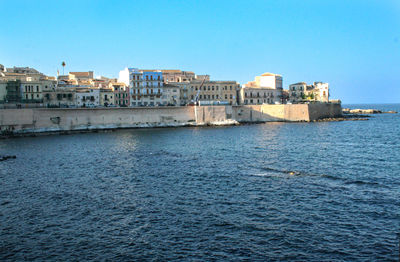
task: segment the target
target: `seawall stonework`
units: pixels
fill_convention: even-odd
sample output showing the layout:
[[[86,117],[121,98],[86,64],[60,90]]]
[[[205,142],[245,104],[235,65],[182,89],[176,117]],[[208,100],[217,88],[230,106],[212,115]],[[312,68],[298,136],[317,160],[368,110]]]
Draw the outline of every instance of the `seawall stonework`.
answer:
[[[83,130],[128,128],[147,127],[163,127],[232,124],[243,122],[299,121],[311,121],[323,118],[328,118],[341,116],[341,108],[340,104],[295,104],[291,105],[257,105],[235,106],[193,106],[179,107],[129,108],[102,108],[56,109],[50,108],[14,109],[0,109],[0,128],[1,132],[24,133],[51,132]]]

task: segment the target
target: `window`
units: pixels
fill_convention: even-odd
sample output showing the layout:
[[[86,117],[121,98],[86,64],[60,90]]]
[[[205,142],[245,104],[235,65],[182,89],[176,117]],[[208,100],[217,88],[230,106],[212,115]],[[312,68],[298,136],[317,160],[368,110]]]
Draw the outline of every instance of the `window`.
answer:
[[[153,80],[153,76],[152,77],[151,75],[150,80]]]
[[[214,99],[214,95],[212,95],[212,99]]]
[[[148,76],[146,74],[146,80],[148,80]]]
[[[216,95],[216,99],[220,98],[219,97],[219,95]]]
[[[225,99],[229,98],[228,97],[226,93],[225,95]]]
[[[231,93],[230,95],[230,99],[233,99],[233,95]]]
[[[232,86],[230,86],[230,90],[232,90]]]
[[[199,99],[202,99],[202,95],[201,96],[200,94]]]

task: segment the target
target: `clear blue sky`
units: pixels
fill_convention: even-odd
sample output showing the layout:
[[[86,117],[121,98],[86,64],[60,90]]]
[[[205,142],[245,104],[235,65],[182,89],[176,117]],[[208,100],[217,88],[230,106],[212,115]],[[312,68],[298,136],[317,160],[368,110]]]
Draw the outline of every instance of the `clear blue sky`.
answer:
[[[400,0],[364,0],[242,1],[203,0],[199,1],[84,1],[22,1],[0,0],[2,24],[0,31],[0,64],[7,66],[31,66],[48,75],[56,75],[57,69],[61,71],[61,61],[67,61],[66,71],[95,71],[95,75],[114,77],[126,66],[144,68],[179,69],[193,71],[198,74],[210,74],[213,80],[236,80],[242,84],[265,72],[282,73],[285,88],[292,83],[302,81],[322,81],[330,83],[332,98],[341,98],[344,103],[400,103]]]

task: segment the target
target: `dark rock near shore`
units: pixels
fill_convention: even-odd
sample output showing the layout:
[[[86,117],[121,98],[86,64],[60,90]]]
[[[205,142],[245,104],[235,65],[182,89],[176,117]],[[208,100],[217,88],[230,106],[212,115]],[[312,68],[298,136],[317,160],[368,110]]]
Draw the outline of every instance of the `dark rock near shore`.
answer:
[[[374,114],[391,113],[398,113],[395,111],[387,111],[387,112],[375,109],[355,109],[343,108],[342,110],[343,114]]]
[[[15,155],[12,155],[8,156],[0,156],[0,161],[4,161],[8,159],[16,159],[16,156]]]

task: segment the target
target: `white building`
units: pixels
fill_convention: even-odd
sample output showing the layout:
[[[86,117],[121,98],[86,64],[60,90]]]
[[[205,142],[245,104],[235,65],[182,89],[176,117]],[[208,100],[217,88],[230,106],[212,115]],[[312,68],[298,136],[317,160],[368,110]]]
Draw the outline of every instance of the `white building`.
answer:
[[[329,84],[327,83],[319,82],[315,82],[311,85],[308,85],[304,82],[298,82],[300,83],[291,84],[289,87],[289,101],[293,102],[314,101],[325,102],[329,102]]]
[[[277,74],[269,73],[265,73],[260,76],[256,76],[254,81],[251,81],[243,85],[240,94],[240,104],[276,104],[282,102],[282,90],[283,92],[282,83],[282,76]]]
[[[76,96],[76,106],[81,107],[96,107],[100,105],[100,90],[98,89],[78,89],[77,88],[75,98]]]
[[[181,104],[180,95],[180,89],[178,86],[170,85],[164,85],[163,90],[163,94],[161,98],[162,100],[162,104],[160,105],[171,105],[178,106]]]

